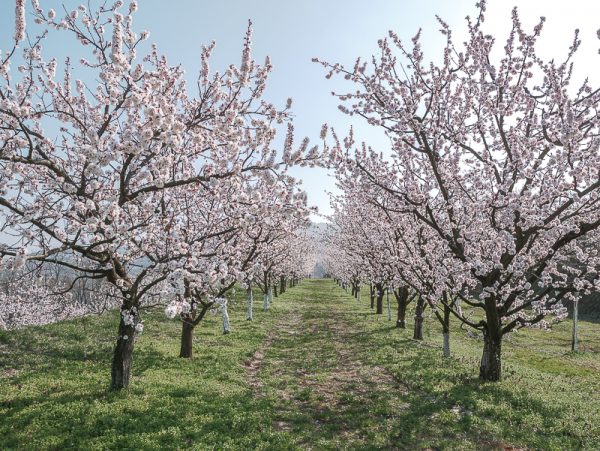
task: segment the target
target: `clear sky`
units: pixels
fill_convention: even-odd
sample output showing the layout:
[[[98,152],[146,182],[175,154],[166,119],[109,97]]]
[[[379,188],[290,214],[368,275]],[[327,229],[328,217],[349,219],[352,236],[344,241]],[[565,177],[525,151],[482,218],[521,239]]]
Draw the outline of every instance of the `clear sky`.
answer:
[[[195,79],[199,66],[200,46],[214,39],[218,43],[211,64],[211,69],[220,70],[232,63],[239,64],[243,37],[249,18],[254,22],[254,56],[261,62],[267,54],[275,67],[266,97],[277,104],[284,105],[288,96],[292,98],[297,143],[306,135],[317,143],[321,125],[325,122],[336,127],[342,136],[353,122],[357,138],[385,152],[387,142],[380,132],[346,116],[337,110],[337,101],[330,95],[331,91],[344,92],[344,83],[341,78],[325,80],[323,67],[311,62],[313,57],[351,65],[358,56],[368,57],[377,50],[377,41],[393,28],[403,40],[409,40],[419,28],[423,28],[423,44],[427,59],[438,60],[443,41],[439,36],[435,15],[441,16],[454,29],[456,42],[465,34],[465,16],[476,14],[475,0],[252,0],[223,0],[215,1],[193,0],[139,0],[140,8],[134,19],[136,30],[150,30],[150,41],[155,42],[172,63],[182,63],[191,81]],[[519,8],[525,25],[531,28],[542,14],[548,18],[540,47],[544,56],[562,58],[571,43],[574,29],[579,27],[583,44],[578,57],[579,77],[588,76],[600,83],[600,42],[596,37],[596,31],[600,26],[600,0],[489,0],[486,28],[503,43],[510,20],[510,11],[516,4]],[[328,191],[335,191],[334,181],[321,169],[297,169],[294,174],[303,179],[310,203],[317,205],[322,213],[329,213]],[[11,44],[14,27],[14,1],[0,0],[0,49],[7,49]],[[74,44],[69,40],[58,39],[47,43],[46,54],[62,58]],[[71,1],[39,0],[42,8],[59,10],[63,3],[71,10],[81,2]]]

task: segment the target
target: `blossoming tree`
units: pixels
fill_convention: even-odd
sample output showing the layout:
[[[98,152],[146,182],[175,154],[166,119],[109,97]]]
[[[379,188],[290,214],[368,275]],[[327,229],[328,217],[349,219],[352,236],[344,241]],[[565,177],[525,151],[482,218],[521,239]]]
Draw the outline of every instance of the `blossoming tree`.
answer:
[[[262,99],[271,65],[268,59],[261,66],[251,58],[251,30],[246,34],[240,66],[231,65],[224,73],[210,72],[209,61],[214,44],[203,47],[196,94],[188,90],[181,67],[171,66],[153,45],[144,57],[138,56],[148,32],[135,33],[132,23],[137,4],[133,0],[124,13],[122,0],[90,12],[83,5],[61,17],[53,10],[44,11],[35,0],[32,12],[40,35],[25,39],[25,1],[17,0],[14,47],[0,55],[0,200],[2,231],[13,238],[1,251],[4,258],[13,258],[17,267],[27,260],[51,262],[109,282],[118,289],[122,312],[112,364],[112,388],[128,387],[135,334],[140,322],[139,307],[144,296],[165,281],[176,260],[183,257],[166,250],[167,243],[177,247],[171,229],[181,212],[170,199],[171,191],[206,185],[243,174],[272,170],[277,165],[272,144],[276,123],[286,120],[288,114]],[[68,58],[62,63],[44,56],[43,45],[49,33],[68,33],[90,56],[77,62]],[[287,163],[302,161],[303,153],[288,156]]]
[[[432,295],[439,303],[448,292],[483,313],[483,320],[472,321],[462,317],[462,321],[484,333],[484,347],[480,368],[480,379],[497,381],[501,376],[501,354],[502,336],[521,326],[544,325],[548,315],[565,316],[561,301],[598,287],[598,252],[588,244],[600,225],[600,139],[599,90],[585,81],[576,87],[572,86],[572,57],[580,44],[577,34],[563,62],[547,61],[536,55],[536,44],[543,27],[543,17],[530,33],[523,29],[515,8],[511,30],[498,58],[493,50],[496,38],[484,32],[485,1],[481,1],[476,19],[467,18],[468,35],[464,46],[455,45],[450,28],[439,20],[446,43],[439,63],[426,63],[418,33],[409,48],[393,32],[379,42],[380,54],[369,63],[359,59],[353,67],[322,63],[333,74],[342,74],[356,85],[356,91],[339,95],[344,113],[361,116],[374,126],[381,127],[390,138],[392,153],[388,159],[376,153],[352,152],[342,145],[332,145],[331,164],[341,171],[356,171],[365,183],[396,198],[396,210],[417,220],[453,260],[448,262],[461,277],[452,287],[435,276]]]

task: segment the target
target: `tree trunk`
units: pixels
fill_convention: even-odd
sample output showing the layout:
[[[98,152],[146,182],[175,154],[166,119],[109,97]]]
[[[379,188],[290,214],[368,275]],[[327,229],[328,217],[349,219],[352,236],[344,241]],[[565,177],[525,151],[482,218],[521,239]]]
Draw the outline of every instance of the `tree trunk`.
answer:
[[[398,305],[396,327],[404,329],[406,328],[406,313],[408,302],[408,297],[409,295],[407,287],[403,287],[398,289],[398,290],[395,294]]]
[[[193,337],[194,325],[192,322],[191,318],[189,319],[184,319],[182,323],[182,329],[181,342],[180,353],[179,357],[184,358],[192,358],[193,354]]]
[[[391,312],[391,307],[390,298],[389,287],[387,287],[386,292],[387,301],[387,305],[388,321],[391,321],[392,317]]]
[[[377,299],[376,306],[376,313],[378,314],[382,314],[383,312],[383,299],[384,293],[383,284],[378,282],[375,286],[376,291],[377,289],[376,295]]]
[[[227,308],[227,304],[224,304],[222,308],[223,329],[223,334],[225,335],[230,333],[231,331],[229,318]]]
[[[272,286],[269,286],[268,295],[268,299],[270,305],[273,301],[273,290]]]
[[[253,292],[251,286],[249,285],[246,291],[247,293],[247,313],[246,318],[249,322],[253,320]]]
[[[579,348],[578,343],[578,300],[573,300],[573,315],[572,321],[573,319],[572,330],[572,340],[571,351],[578,351]]]
[[[463,316],[463,314],[461,305],[461,301],[458,297],[455,299],[454,306],[455,304],[455,309],[459,316]]]
[[[357,289],[357,299],[360,303],[361,299],[361,286],[359,285]]]
[[[370,286],[370,308],[373,309],[375,305],[375,299],[373,285],[371,281]]]
[[[418,340],[423,340],[423,323],[424,319],[423,315],[424,305],[424,300],[420,295],[417,300],[415,311],[415,318],[413,339]]]
[[[282,276],[280,278],[280,290],[279,290],[281,294],[285,293],[286,289],[285,278],[286,277]]]
[[[450,345],[450,329],[449,325],[450,321],[450,307],[444,304],[443,331],[443,355],[446,359],[451,356]]]
[[[263,296],[263,310],[266,311],[269,309],[269,297],[268,292],[265,292]]]
[[[274,297],[278,297],[279,293],[278,292],[278,286],[279,285],[275,284],[274,283],[273,290]]]
[[[485,299],[485,308],[486,320],[484,332],[484,347],[480,367],[480,372],[479,379],[487,381],[499,381],[501,377],[501,354],[502,332],[502,324],[500,315],[497,308],[495,296],[490,296]]]
[[[450,337],[449,332],[444,332],[443,335],[443,357],[448,359],[451,355],[450,346]]]
[[[494,331],[484,330],[484,348],[480,366],[480,370],[479,379],[486,381],[499,381],[501,377],[501,345],[502,337],[499,330],[492,330]]]
[[[125,325],[122,315],[119,326],[119,334],[113,355],[111,374],[111,389],[116,390],[127,388],[129,386],[135,337],[135,328],[134,324]]]
[[[180,357],[185,358],[191,358],[193,355],[193,333],[195,328],[202,320],[210,308],[214,304],[210,303],[209,304],[205,304],[198,310],[182,316],[182,330],[180,352]]]

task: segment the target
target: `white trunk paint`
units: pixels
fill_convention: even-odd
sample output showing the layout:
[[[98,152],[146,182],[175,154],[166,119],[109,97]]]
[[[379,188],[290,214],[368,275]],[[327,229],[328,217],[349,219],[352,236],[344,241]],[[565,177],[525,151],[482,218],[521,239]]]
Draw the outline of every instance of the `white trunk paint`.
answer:
[[[265,293],[263,297],[263,310],[266,311],[269,309],[269,297],[268,293]]]
[[[230,327],[230,323],[227,308],[227,304],[226,304],[222,307],[223,329],[223,334],[229,334],[231,331]]]
[[[455,302],[456,312],[461,316],[463,315],[462,310],[461,303],[460,299],[456,299]]]
[[[246,318],[249,322],[253,320],[253,295],[252,288],[250,287],[248,288],[247,289],[247,314]]]
[[[450,349],[450,334],[448,333],[444,333],[443,336],[443,356],[445,357],[449,357],[451,356]]]

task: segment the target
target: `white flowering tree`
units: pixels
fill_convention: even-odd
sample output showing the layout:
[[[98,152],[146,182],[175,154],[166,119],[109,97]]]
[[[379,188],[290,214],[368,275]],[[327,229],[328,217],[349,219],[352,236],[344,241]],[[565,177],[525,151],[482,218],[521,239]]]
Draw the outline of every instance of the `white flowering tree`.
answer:
[[[139,308],[144,295],[162,284],[179,258],[167,245],[177,247],[170,229],[182,212],[170,198],[172,191],[208,185],[242,174],[252,174],[276,168],[276,152],[271,146],[276,123],[286,120],[288,114],[261,99],[272,66],[268,60],[260,66],[251,58],[251,29],[244,40],[241,64],[216,74],[210,71],[209,60],[214,43],[202,49],[202,68],[195,93],[188,91],[181,67],[170,66],[154,45],[144,57],[138,56],[148,32],[135,33],[132,18],[138,4],[133,0],[125,10],[120,0],[91,12],[83,6],[59,16],[54,10],[44,11],[35,0],[32,13],[36,24],[25,39],[25,2],[16,0],[16,31],[12,48],[0,55],[0,216],[2,233],[12,238],[0,252],[18,268],[27,260],[51,262],[96,278],[103,278],[118,289],[122,312],[112,365],[112,388],[128,387],[135,333],[140,321]],[[49,33],[68,33],[89,57],[61,62],[44,54],[43,45]],[[300,162],[305,154],[287,155],[286,163]]]
[[[181,250],[174,253],[180,256],[179,267],[170,273],[169,279],[174,297],[165,310],[166,315],[172,319],[178,317],[182,322],[181,346],[180,357],[192,358],[193,332],[209,311],[218,307],[224,317],[224,332],[229,333],[229,327],[226,294],[234,285],[240,276],[240,272],[250,264],[254,253],[253,247],[240,238],[240,214],[243,208],[239,201],[243,192],[242,186],[237,179],[231,178],[226,185],[222,182],[215,184],[208,190],[197,190],[192,193],[184,192],[178,201],[185,205],[177,233]]]
[[[258,248],[257,266],[258,272],[255,283],[263,293],[263,310],[268,310],[273,299],[274,286],[278,284],[278,279],[283,275],[284,279],[289,277],[294,283],[300,274],[298,269],[290,269],[288,264],[299,250],[297,246],[300,244],[299,238],[302,233],[309,225],[308,217],[311,210],[307,206],[305,193],[286,190],[280,200],[276,200],[274,208],[269,209],[270,215],[264,218],[261,223],[261,237]]]
[[[493,51],[496,38],[484,32],[485,2],[481,2],[477,18],[467,20],[468,35],[464,46],[454,45],[452,32],[442,20],[438,21],[447,41],[439,63],[426,63],[418,34],[409,48],[393,32],[379,42],[380,54],[369,63],[359,59],[352,68],[323,63],[333,74],[340,73],[356,85],[354,92],[339,95],[342,111],[365,118],[370,124],[383,128],[391,140],[391,157],[363,150],[351,153],[349,145],[333,144],[330,163],[340,172],[353,172],[371,192],[379,190],[395,198],[394,210],[419,222],[442,255],[452,257],[442,265],[432,268],[431,299],[442,303],[446,292],[482,312],[483,320],[460,319],[483,333],[484,345],[479,378],[494,381],[501,378],[501,337],[519,327],[546,324],[545,317],[565,315],[561,300],[597,289],[600,263],[597,251],[589,245],[600,224],[600,138],[599,91],[587,82],[573,88],[571,59],[580,44],[577,34],[564,61],[545,61],[536,54],[536,43],[543,28],[543,18],[530,33],[522,28],[516,9],[513,14],[511,30],[498,59]],[[449,266],[457,278],[454,284],[441,282]]]

